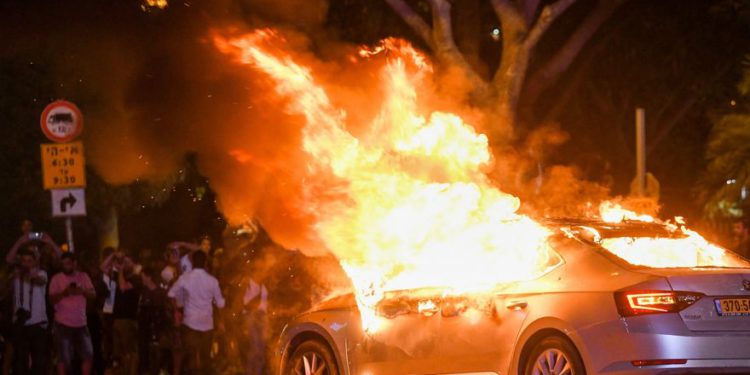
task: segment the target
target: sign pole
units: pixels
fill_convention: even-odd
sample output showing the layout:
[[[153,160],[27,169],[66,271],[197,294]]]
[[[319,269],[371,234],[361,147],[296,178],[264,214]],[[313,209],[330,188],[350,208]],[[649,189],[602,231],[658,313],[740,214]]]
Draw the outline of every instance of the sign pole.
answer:
[[[644,196],[646,189],[646,157],[645,118],[645,110],[642,108],[637,108],[636,111],[636,176],[637,196]]]
[[[58,100],[47,105],[41,114],[40,123],[42,131],[47,138],[55,143],[41,145],[43,184],[44,188],[51,191],[52,201],[52,217],[64,217],[68,248],[71,253],[75,252],[73,233],[72,216],[81,216],[86,215],[85,193],[85,160],[83,156],[83,144],[79,141],[73,142],[81,134],[83,126],[83,117],[81,112],[75,104],[62,100]]]
[[[72,218],[70,217],[66,217],[65,219],[66,233],[66,237],[69,248],[70,253],[74,253],[75,252],[74,245],[73,230],[72,225]]]

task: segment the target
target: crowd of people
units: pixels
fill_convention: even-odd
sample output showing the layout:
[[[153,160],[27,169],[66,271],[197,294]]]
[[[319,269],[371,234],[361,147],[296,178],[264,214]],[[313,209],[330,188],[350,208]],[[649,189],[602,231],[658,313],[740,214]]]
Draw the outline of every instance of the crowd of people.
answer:
[[[268,337],[268,311],[269,291],[261,275],[249,274],[238,284],[234,278],[230,289],[228,279],[222,278],[221,249],[213,249],[211,240],[206,236],[195,242],[172,242],[161,252],[141,251],[135,254],[122,249],[107,248],[102,250],[94,262],[79,262],[77,254],[62,248],[47,234],[34,231],[31,221],[25,220],[21,226],[21,235],[6,254],[6,272],[0,272],[0,333],[1,375],[48,374],[123,374],[237,374],[259,375],[266,373],[266,341]],[[729,249],[750,259],[750,225],[739,219],[733,223]],[[228,371],[229,356],[242,367]],[[232,335],[226,335],[225,322],[231,323]],[[234,308],[225,310],[230,296]],[[230,344],[228,336],[238,338]]]
[[[2,374],[48,374],[55,370],[59,374],[215,374],[224,373],[228,346],[219,333],[224,332],[224,313],[226,290],[210,239],[206,236],[198,242],[172,242],[158,255],[145,250],[136,255],[122,249],[103,249],[99,266],[81,267],[75,253],[61,249],[48,234],[33,231],[32,223],[27,220],[22,223],[22,234],[6,255],[8,282],[3,294],[6,308],[1,320],[3,349]],[[257,375],[264,373],[266,350],[268,290],[262,281],[249,276],[241,287],[241,316],[231,313],[233,329],[241,328],[242,333],[234,351],[244,366],[238,373]]]

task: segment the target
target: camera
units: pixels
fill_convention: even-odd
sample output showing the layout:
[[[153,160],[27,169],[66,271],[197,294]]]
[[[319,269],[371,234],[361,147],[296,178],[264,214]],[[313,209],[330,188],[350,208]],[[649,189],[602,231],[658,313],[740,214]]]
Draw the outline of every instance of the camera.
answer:
[[[76,282],[74,281],[69,284],[69,288],[76,288],[77,286]]]
[[[30,240],[41,240],[43,236],[43,233],[41,232],[32,232],[28,234]]]

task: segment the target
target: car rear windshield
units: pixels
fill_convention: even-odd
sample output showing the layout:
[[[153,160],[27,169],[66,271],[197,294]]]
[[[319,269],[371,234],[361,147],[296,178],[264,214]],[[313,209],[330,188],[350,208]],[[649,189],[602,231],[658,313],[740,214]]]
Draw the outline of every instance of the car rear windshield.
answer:
[[[698,236],[687,235],[680,237],[649,237],[645,236],[631,237],[617,237],[601,238],[598,242],[601,247],[632,265],[653,268],[750,268],[750,262],[721,247],[711,243]]]

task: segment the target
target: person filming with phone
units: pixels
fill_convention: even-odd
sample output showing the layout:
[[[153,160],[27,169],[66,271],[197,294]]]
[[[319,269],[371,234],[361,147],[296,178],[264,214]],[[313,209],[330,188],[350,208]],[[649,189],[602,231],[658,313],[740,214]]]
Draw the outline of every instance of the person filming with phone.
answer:
[[[71,253],[64,253],[61,258],[62,272],[58,273],[52,278],[49,290],[50,300],[54,307],[54,339],[58,354],[57,375],[73,374],[72,362],[74,358],[79,358],[81,362],[81,375],[90,375],[92,366],[93,350],[90,333],[87,326],[86,306],[87,300],[93,300],[96,295],[93,284],[86,273],[78,271],[76,257]]]
[[[21,228],[22,234],[16,241],[6,255],[6,262],[12,265],[18,263],[18,252],[21,248],[28,247],[30,245],[36,245],[31,250],[36,252],[35,257],[40,261],[43,255],[43,250],[47,249],[51,250],[51,254],[54,259],[59,259],[62,253],[61,249],[47,233],[41,232],[34,232],[32,223],[29,219],[22,220]]]
[[[39,375],[46,374],[50,356],[48,344],[46,296],[47,273],[39,267],[37,253],[28,246],[17,250],[18,261],[14,262],[15,268],[12,281],[13,295],[13,303],[12,332],[14,351],[14,374],[28,374]]]

